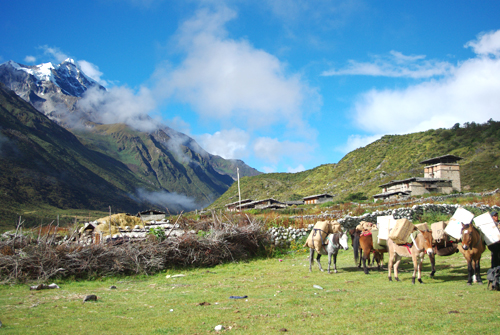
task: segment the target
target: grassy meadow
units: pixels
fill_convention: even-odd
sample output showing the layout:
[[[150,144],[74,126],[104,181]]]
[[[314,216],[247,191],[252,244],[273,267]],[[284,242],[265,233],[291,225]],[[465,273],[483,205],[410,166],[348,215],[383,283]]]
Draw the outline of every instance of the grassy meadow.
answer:
[[[388,282],[386,270],[378,272],[375,268],[367,276],[354,265],[352,249],[340,252],[337,262],[338,274],[327,274],[327,257],[322,257],[323,273],[315,265],[311,274],[308,270],[308,252],[301,250],[274,258],[258,259],[243,263],[231,263],[209,268],[176,269],[150,276],[100,278],[90,281],[55,281],[61,289],[30,291],[28,285],[0,286],[0,334],[59,334],[74,333],[97,334],[197,334],[216,333],[214,327],[222,324],[225,328],[222,332],[245,334],[263,334],[288,332],[294,334],[388,334],[417,333],[448,334],[455,333],[496,334],[500,318],[498,313],[500,292],[487,291],[486,271],[490,261],[490,252],[486,251],[482,259],[484,285],[466,285],[466,264],[461,254],[436,258],[437,272],[434,279],[429,277],[430,265],[428,258],[424,261],[423,284],[411,285],[412,261],[407,258],[400,267],[400,282]],[[97,302],[83,302],[83,297],[89,294],[98,295]],[[229,296],[244,296],[248,299],[230,299]],[[185,277],[171,277],[182,273]],[[114,284],[118,289],[109,289]],[[323,290],[312,286],[319,285]]]

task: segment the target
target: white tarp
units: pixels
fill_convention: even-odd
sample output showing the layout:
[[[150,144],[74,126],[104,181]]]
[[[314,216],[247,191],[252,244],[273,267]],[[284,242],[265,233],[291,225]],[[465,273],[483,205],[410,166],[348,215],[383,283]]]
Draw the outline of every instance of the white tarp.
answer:
[[[462,235],[461,232],[462,228],[462,224],[470,224],[475,215],[463,208],[458,208],[450,220],[445,229],[445,233],[452,237],[456,239],[461,239]]]
[[[490,245],[500,241],[500,232],[491,215],[488,212],[474,218],[474,222],[476,226],[481,232],[487,245]]]
[[[396,221],[392,215],[388,216],[378,216],[377,219],[377,226],[379,230],[378,239],[378,241],[383,240],[387,240],[389,235],[389,233],[394,227],[396,223]]]

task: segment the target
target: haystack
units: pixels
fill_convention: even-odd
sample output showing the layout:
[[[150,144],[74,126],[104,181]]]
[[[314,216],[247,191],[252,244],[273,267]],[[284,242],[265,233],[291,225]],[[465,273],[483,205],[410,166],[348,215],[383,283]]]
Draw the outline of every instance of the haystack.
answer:
[[[110,219],[111,221],[111,235],[119,233],[119,228],[125,229],[126,226],[133,227],[137,225],[144,229],[143,223],[140,218],[133,216],[128,215],[124,213],[116,214],[102,218],[96,220],[98,224],[96,228],[96,232],[101,232],[105,235],[110,235]]]

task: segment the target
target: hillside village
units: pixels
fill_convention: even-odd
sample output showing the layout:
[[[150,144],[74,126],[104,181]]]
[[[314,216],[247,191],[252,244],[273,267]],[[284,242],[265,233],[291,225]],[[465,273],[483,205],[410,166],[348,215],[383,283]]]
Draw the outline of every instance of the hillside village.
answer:
[[[454,192],[461,192],[460,171],[458,161],[464,158],[449,154],[424,160],[420,162],[424,167],[424,177],[412,177],[401,180],[393,180],[379,186],[382,190],[381,193],[373,195],[373,201],[389,201],[397,199],[403,200],[415,196],[420,196],[436,194],[450,194]],[[304,197],[298,201],[279,201],[273,198],[257,200],[247,199],[230,203],[225,205],[226,211],[242,211],[252,209],[283,209],[292,206],[301,205],[320,204],[334,200],[332,195],[324,193]]]

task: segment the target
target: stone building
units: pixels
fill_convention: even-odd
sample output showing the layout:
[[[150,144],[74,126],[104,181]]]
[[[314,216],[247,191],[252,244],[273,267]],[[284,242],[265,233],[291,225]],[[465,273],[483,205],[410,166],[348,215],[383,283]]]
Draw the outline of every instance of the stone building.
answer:
[[[440,193],[449,194],[454,191],[461,192],[460,173],[458,161],[463,158],[452,155],[445,155],[425,160],[419,163],[425,165],[424,170],[424,177],[413,177],[402,180],[393,180],[385,184],[380,185],[382,192],[373,196],[375,201],[379,199],[383,200],[396,198],[422,195],[432,193]]]
[[[319,194],[317,195],[313,195],[305,197],[303,199],[304,204],[317,204],[322,203],[333,200],[333,196],[329,194]]]

